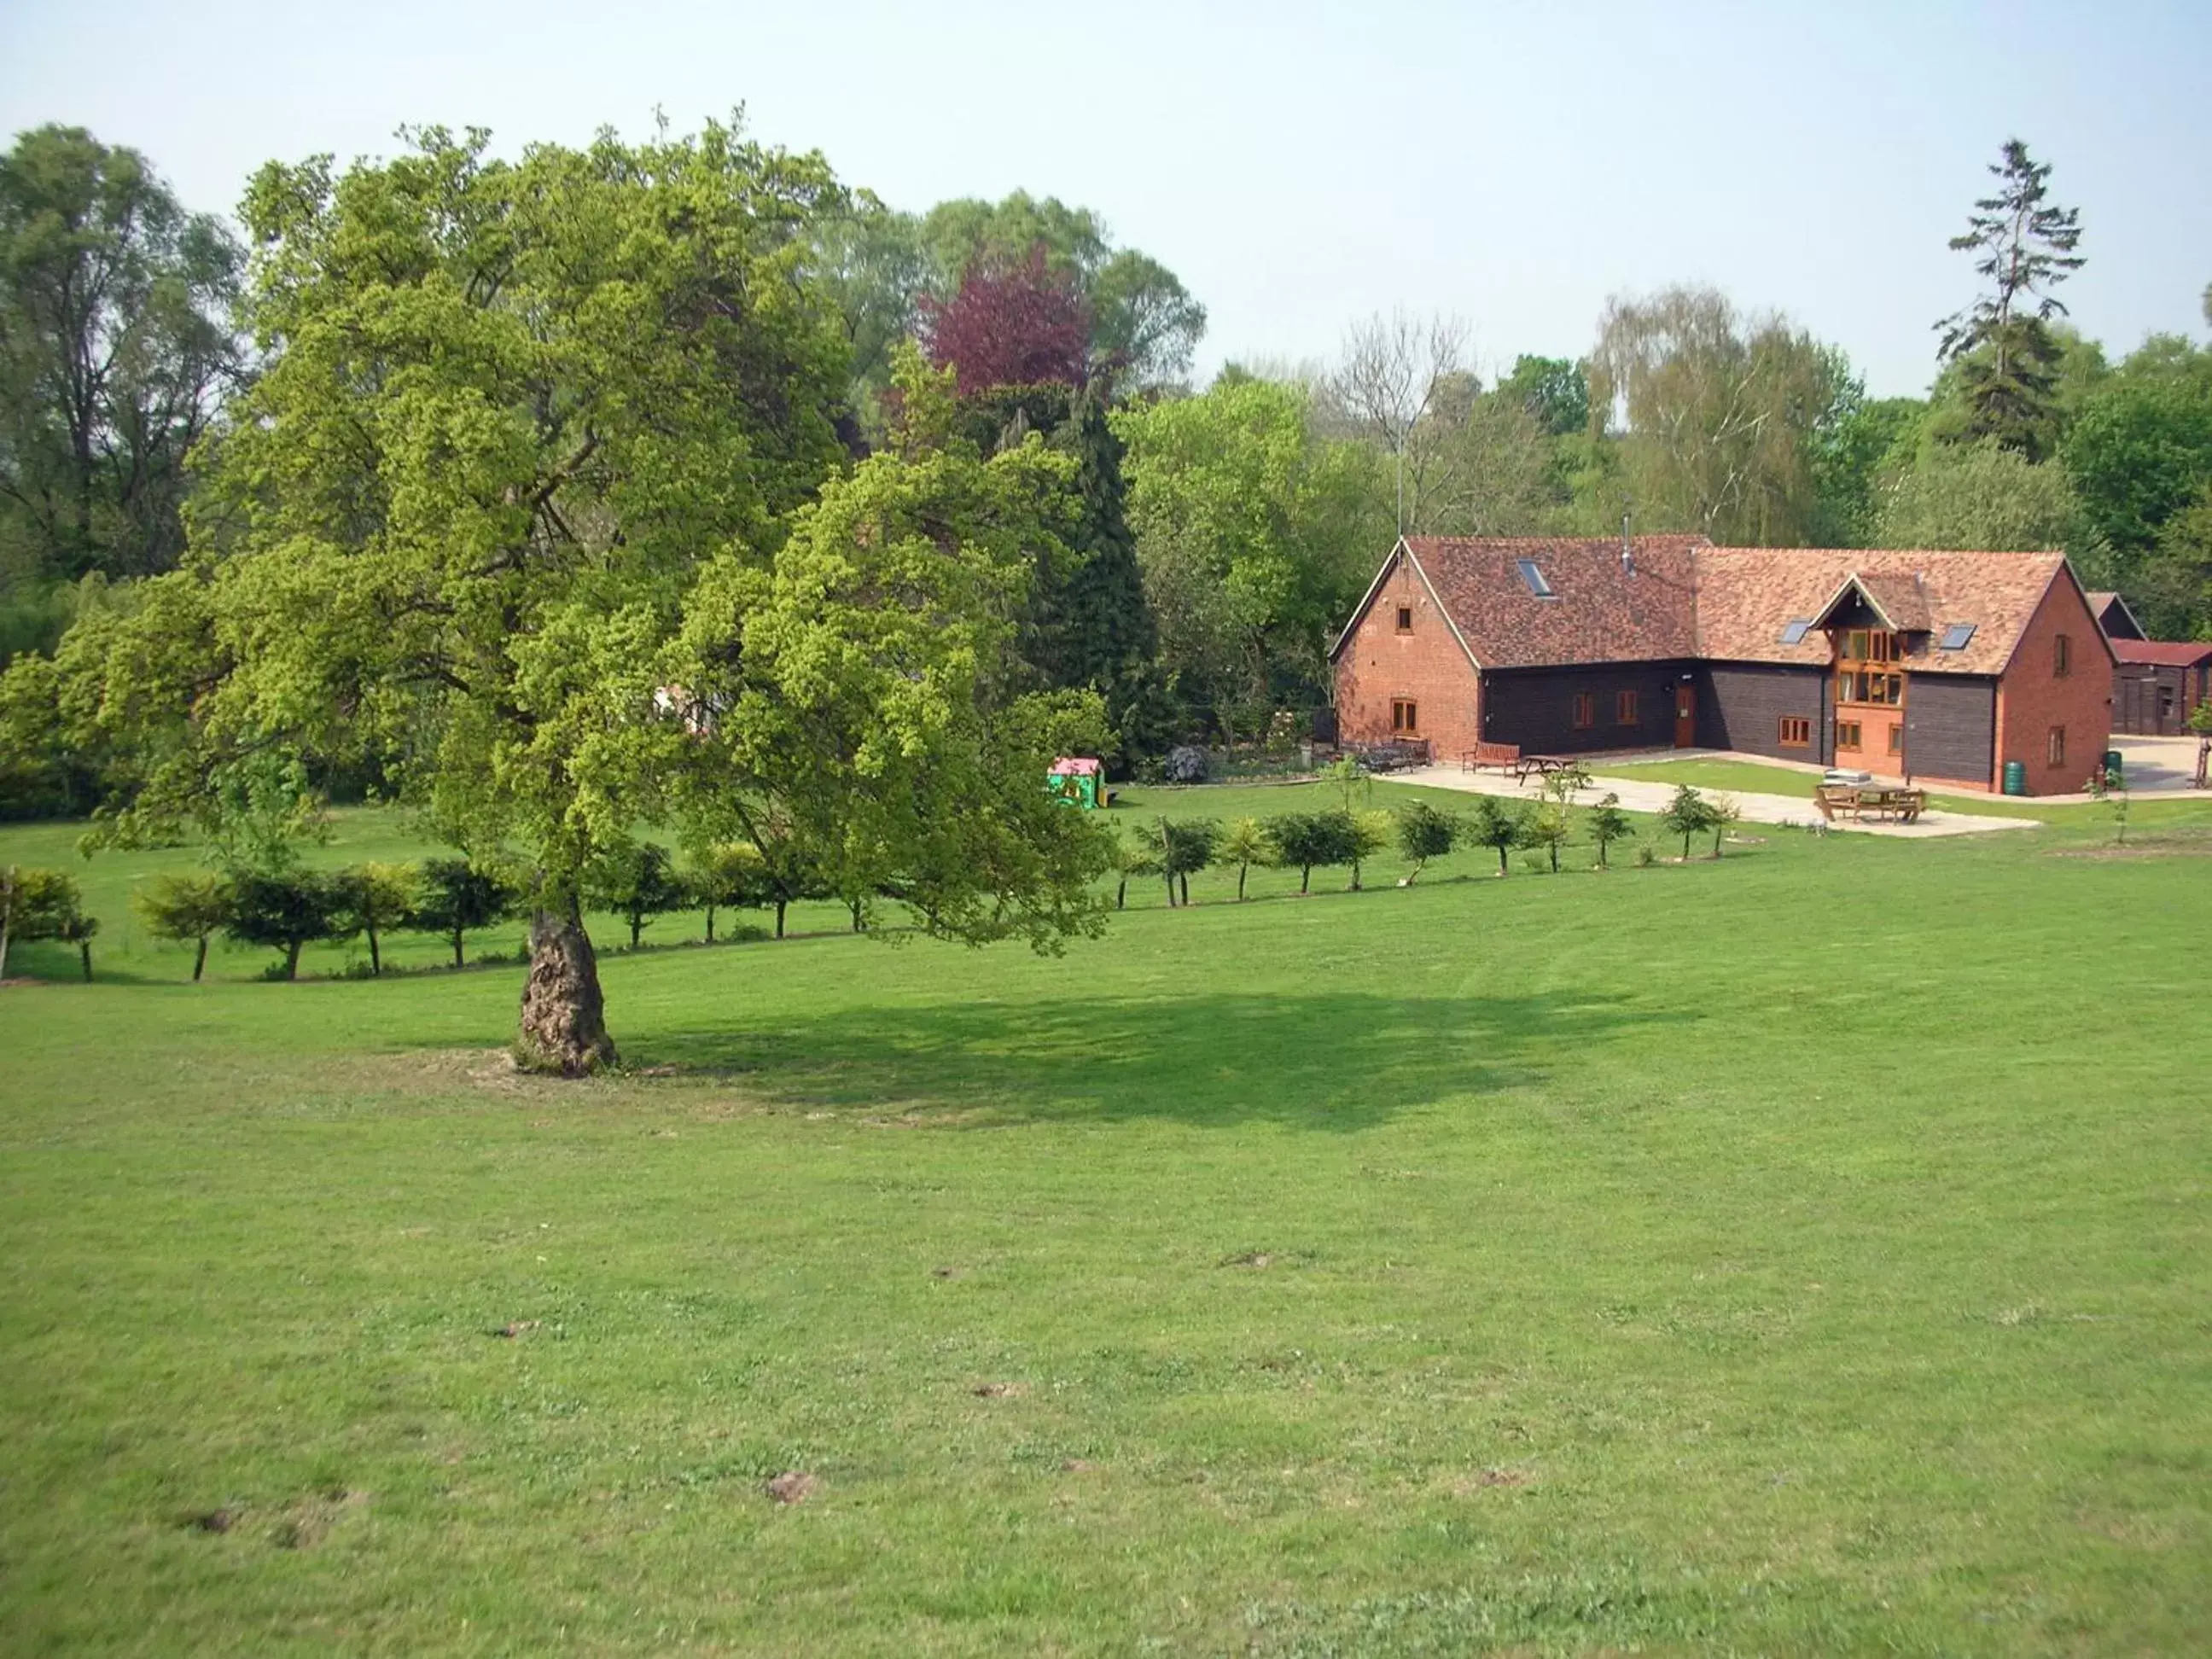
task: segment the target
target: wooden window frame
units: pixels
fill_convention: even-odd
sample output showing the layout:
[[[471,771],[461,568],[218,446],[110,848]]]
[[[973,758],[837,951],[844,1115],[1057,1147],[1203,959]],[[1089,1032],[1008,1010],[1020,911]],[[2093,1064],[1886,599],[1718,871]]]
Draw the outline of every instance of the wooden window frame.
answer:
[[[1903,726],[1901,722],[1893,722],[1887,727],[1887,754],[1893,757],[1901,756]]]
[[[1596,698],[1594,692],[1581,691],[1572,694],[1571,708],[1571,722],[1573,729],[1582,731],[1592,729],[1595,725]]]
[[[1615,699],[1615,725],[1619,726],[1633,726],[1640,725],[1640,696],[1638,690],[1632,689],[1617,690]]]
[[[1391,733],[1394,738],[1416,738],[1419,735],[1418,721],[1418,700],[1408,697],[1394,697],[1391,701]]]
[[[2059,632],[2053,638],[2053,678],[2058,679],[2069,678],[2071,672],[2071,641],[2069,634]]]
[[[1863,741],[1863,723],[1856,720],[1846,721],[1839,720],[1836,722],[1836,749],[1840,752],[1847,750],[1854,753],[1860,752]]]
[[[2048,728],[2046,742],[2046,764],[2051,767],[2063,767],[2066,763],[2066,728],[2063,726],[2054,726]]]
[[[1809,717],[1784,715],[1778,718],[1778,746],[1787,749],[1809,749],[1812,745],[1813,722]]]
[[[1397,605],[1395,611],[1395,632],[1402,635],[1413,633],[1413,606],[1409,603]]]

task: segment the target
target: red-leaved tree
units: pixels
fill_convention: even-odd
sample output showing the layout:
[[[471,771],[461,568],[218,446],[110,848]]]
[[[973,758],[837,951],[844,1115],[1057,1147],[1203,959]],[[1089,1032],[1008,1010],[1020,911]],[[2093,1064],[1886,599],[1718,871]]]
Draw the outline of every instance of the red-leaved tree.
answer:
[[[922,344],[933,365],[955,368],[957,392],[965,397],[1000,386],[1056,382],[1079,387],[1085,383],[1091,322],[1088,306],[1077,289],[1073,273],[1054,271],[1047,265],[1044,247],[1039,243],[1022,263],[981,259],[970,267],[951,300],[924,295],[920,302]]]

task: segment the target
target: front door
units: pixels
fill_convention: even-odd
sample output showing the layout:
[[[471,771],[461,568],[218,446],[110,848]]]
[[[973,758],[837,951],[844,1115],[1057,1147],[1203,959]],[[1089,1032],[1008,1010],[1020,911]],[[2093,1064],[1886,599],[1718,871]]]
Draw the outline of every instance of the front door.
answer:
[[[1681,684],[1676,688],[1674,695],[1674,747],[1686,749],[1695,745],[1696,700],[1693,685]]]

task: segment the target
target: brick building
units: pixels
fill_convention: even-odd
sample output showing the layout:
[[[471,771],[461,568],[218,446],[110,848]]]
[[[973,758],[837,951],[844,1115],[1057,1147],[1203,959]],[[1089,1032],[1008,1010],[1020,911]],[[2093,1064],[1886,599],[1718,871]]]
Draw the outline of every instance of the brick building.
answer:
[[[2212,697],[2212,641],[2152,641],[2118,592],[2092,592],[2086,598],[2112,647],[2117,664],[2113,696],[2113,730],[2131,735],[2170,736],[2185,732],[2192,711]]]
[[[1440,759],[1457,758],[1483,741],[1550,755],[1692,745],[1852,767],[1885,776],[1993,791],[2015,762],[2031,793],[2075,791],[2095,766],[2110,735],[2114,654],[2067,562],[2058,554],[1718,548],[1692,536],[1631,540],[1407,538],[1394,547],[1333,650],[1339,729],[1346,742],[1425,741]]]

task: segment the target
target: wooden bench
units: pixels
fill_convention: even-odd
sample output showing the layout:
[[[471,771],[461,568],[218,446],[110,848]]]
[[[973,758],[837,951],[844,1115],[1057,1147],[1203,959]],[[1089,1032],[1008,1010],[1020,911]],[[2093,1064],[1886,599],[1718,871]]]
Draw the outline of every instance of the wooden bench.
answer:
[[[1866,786],[1823,785],[1815,790],[1814,803],[1825,819],[1832,822],[1839,816],[1855,820],[1871,818],[1908,823],[1917,821],[1925,806],[1925,792],[1918,789]]]
[[[1521,755],[1518,744],[1485,742],[1479,742],[1474,748],[1462,754],[1462,769],[1471,773],[1494,767],[1502,772],[1512,769],[1520,762]]]

